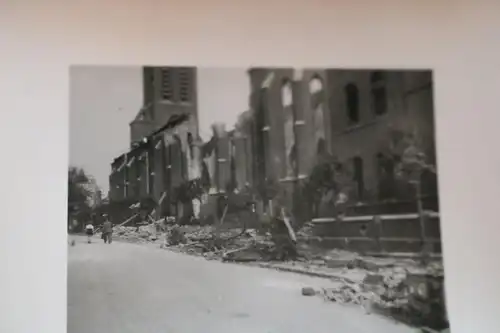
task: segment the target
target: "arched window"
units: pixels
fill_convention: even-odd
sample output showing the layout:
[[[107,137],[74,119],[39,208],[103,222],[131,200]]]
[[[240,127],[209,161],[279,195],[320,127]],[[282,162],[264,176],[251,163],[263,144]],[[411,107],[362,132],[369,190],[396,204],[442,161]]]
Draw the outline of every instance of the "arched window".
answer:
[[[293,107],[293,96],[292,85],[289,80],[284,80],[281,89],[283,110],[284,126],[284,139],[286,155],[286,177],[292,177],[296,176],[297,170],[295,151],[295,131],[294,127],[295,119]]]
[[[292,83],[288,80],[284,80],[283,83],[281,91],[282,99],[282,103],[284,108],[291,106],[293,103]]]
[[[326,152],[326,148],[325,117],[325,110],[324,99],[323,82],[321,78],[315,75],[309,82],[309,88],[311,108],[313,113],[314,126],[315,132],[315,149],[319,156]]]
[[[387,98],[386,83],[386,79],[384,73],[379,71],[377,71],[372,73],[370,78],[371,86],[371,91],[373,104],[373,108],[375,115],[384,115],[387,111]]]
[[[320,77],[316,76],[315,76],[310,80],[309,85],[309,90],[311,94],[312,95],[321,92],[323,88],[323,83]]]
[[[344,91],[346,100],[347,112],[348,117],[350,124],[357,124],[359,121],[359,98],[358,89],[355,84],[350,83],[345,86]]]

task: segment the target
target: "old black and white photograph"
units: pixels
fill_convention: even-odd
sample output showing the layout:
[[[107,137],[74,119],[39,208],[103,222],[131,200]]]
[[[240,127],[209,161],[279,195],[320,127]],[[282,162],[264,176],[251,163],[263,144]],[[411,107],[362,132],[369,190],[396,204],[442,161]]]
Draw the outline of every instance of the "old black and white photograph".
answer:
[[[435,143],[433,70],[424,69],[312,68],[262,67],[234,68],[163,65],[142,66],[71,66],[70,71],[70,145],[68,175],[68,333],[303,333],[372,333],[449,332],[446,306],[440,223],[437,152]]]

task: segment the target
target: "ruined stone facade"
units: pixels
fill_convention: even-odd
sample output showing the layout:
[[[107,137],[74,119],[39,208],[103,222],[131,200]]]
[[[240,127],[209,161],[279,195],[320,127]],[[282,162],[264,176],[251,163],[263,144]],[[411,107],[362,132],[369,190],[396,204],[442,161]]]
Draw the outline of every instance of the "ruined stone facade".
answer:
[[[196,68],[190,67],[143,67],[143,106],[135,118],[130,124],[131,144],[137,142],[154,131],[165,125],[172,115],[188,114],[192,116],[189,121],[189,131],[197,135],[198,131]]]
[[[193,159],[199,159],[199,147],[197,100],[196,69],[189,67],[144,67],[143,71],[144,105],[130,124],[130,150],[113,161],[110,179],[110,200],[115,201],[136,201],[146,198],[151,198],[158,203],[159,209],[154,212],[159,215],[175,213],[178,208],[171,198],[174,188],[183,181],[199,177],[200,170],[199,163],[193,163]],[[187,120],[169,129],[161,130],[174,116],[189,115]]]
[[[328,150],[342,161],[348,162],[356,184],[354,196],[360,201],[378,198],[390,197],[392,193],[385,193],[381,183],[385,180],[390,184],[391,180],[383,179],[384,173],[394,175],[394,167],[388,157],[393,154],[392,147],[396,136],[404,134],[416,134],[429,162],[435,164],[435,149],[433,93],[431,73],[422,71],[386,71],[382,72],[364,71],[328,71],[327,78],[331,133]],[[426,182],[426,195],[437,195],[436,183]],[[405,193],[394,193],[399,199]]]
[[[252,68],[248,70],[250,85],[249,109],[241,114],[236,124],[214,124],[212,140],[202,143],[198,135],[196,72],[194,68],[152,68],[144,68],[144,106],[130,125],[131,135],[131,150],[114,160],[110,177],[111,199],[117,201],[135,199],[151,196],[160,204],[158,215],[177,214],[180,208],[170,195],[184,180],[205,179],[207,195],[224,193],[229,190],[260,189],[270,182],[276,185],[285,204],[292,211],[302,209],[300,205],[304,200],[298,191],[311,174],[313,168],[327,157],[334,157],[342,164],[351,186],[346,190],[351,203],[379,202],[388,199],[412,198],[407,188],[395,180],[394,159],[397,144],[408,132],[416,135],[428,161],[435,164],[432,73],[427,71],[388,71],[316,69],[300,70],[289,68]],[[173,115],[190,114],[190,119],[172,129],[166,130],[144,142],[144,138],[161,128]],[[434,175],[423,181],[423,194],[437,197],[437,183]],[[258,204],[262,212],[272,210],[273,202],[262,200]]]
[[[389,71],[312,69],[301,71],[283,68],[253,68],[248,71],[251,84],[250,106],[253,113],[252,132],[252,181],[254,185],[271,180],[280,184],[289,205],[294,206],[300,198],[293,199],[301,179],[306,179],[325,153],[341,161],[352,182],[349,192],[350,200],[356,202],[371,202],[394,198],[402,199],[409,189],[394,180],[394,141],[396,136],[411,133],[416,134],[429,162],[435,164],[432,74],[428,71]],[[425,195],[437,196],[437,183],[434,176],[423,182]]]

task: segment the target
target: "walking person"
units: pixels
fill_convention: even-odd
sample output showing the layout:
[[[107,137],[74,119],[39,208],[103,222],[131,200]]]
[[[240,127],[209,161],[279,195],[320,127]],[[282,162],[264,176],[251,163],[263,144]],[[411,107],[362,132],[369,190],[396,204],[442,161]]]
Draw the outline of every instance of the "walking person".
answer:
[[[103,224],[102,237],[105,243],[111,244],[112,240],[112,237],[113,225],[105,215],[105,221]]]
[[[89,244],[91,243],[91,239],[94,234],[94,226],[90,223],[89,222],[86,226],[86,234],[88,238],[88,242]]]

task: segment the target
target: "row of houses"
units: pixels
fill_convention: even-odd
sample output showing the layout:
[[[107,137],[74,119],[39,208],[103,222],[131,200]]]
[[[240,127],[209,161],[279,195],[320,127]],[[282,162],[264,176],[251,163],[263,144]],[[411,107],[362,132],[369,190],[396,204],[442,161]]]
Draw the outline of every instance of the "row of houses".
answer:
[[[314,168],[328,157],[334,157],[343,168],[349,184],[345,191],[352,204],[380,203],[389,200],[397,201],[412,200],[412,191],[395,177],[398,144],[411,136],[423,151],[428,162],[435,165],[434,129],[432,73],[428,71],[390,71],[274,68],[250,68],[248,72],[250,86],[249,109],[241,113],[236,124],[214,124],[212,138],[207,141],[202,141],[199,134],[196,68],[176,67],[147,67],[143,69],[144,106],[130,124],[131,138],[130,150],[114,159],[110,179],[110,202],[132,202],[151,197],[158,205],[154,212],[157,216],[192,214],[192,210],[179,200],[179,188],[198,182],[205,195],[200,205],[208,205],[211,197],[226,192],[261,188],[270,182],[280,190],[286,206],[300,210],[304,201],[301,186],[310,179]],[[424,194],[430,198],[437,198],[437,183],[435,175],[428,175],[422,182]],[[273,202],[261,197],[261,211],[272,210]]]

